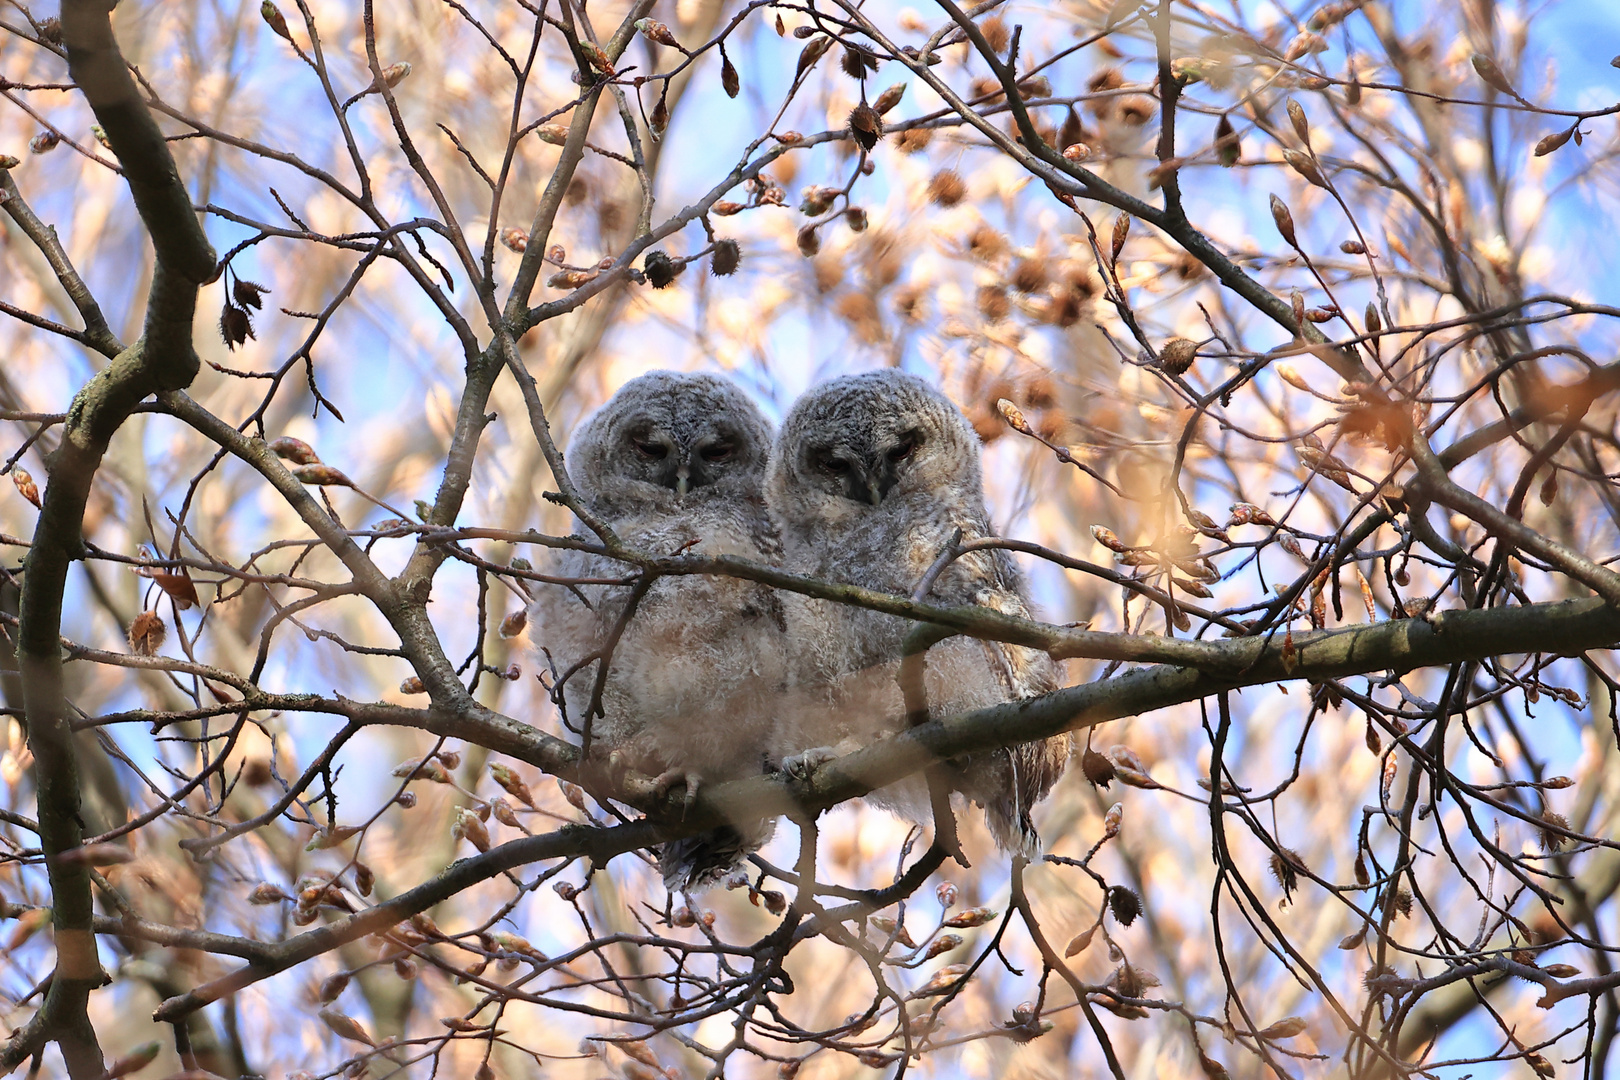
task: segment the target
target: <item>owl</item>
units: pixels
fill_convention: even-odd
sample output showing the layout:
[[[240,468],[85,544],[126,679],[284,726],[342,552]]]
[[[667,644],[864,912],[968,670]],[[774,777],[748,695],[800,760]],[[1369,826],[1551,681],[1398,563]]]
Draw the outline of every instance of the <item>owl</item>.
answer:
[[[979,439],[958,408],[924,381],[897,370],[879,370],[838,379],[809,391],[794,405],[772,450],[765,495],[780,529],[785,569],[817,578],[908,596],[958,533],[966,540],[993,536],[982,491]],[[772,737],[771,755],[793,770],[826,757],[830,747],[849,748],[904,729],[906,712],[897,679],[904,638],[913,624],[906,619],[852,606],[784,594],[794,658],[789,677],[796,698],[812,704],[782,711]],[[1070,750],[1067,734],[950,763],[947,773],[954,788],[984,807],[987,825],[1003,850],[1033,854],[1039,843],[1029,812],[1061,775]],[[926,653],[926,688],[932,717],[939,717],[1047,692],[1058,687],[1057,665],[1042,651],[954,636]],[[1028,591],[1006,551],[987,550],[962,555],[941,572],[925,599],[947,605],[971,604],[1029,618]],[[868,797],[912,820],[928,821],[926,783],[916,776]]]
[[[761,774],[769,737],[771,705],[785,678],[786,632],[783,608],[773,589],[733,577],[698,575],[660,576],[642,595],[611,653],[598,716],[588,716],[603,652],[632,601],[633,568],[602,556],[553,548],[541,571],[568,583],[538,585],[530,612],[531,637],[556,676],[566,675],[559,698],[567,724],[577,732],[590,723],[593,743],[608,752],[612,764],[656,776],[663,791],[684,784],[688,804],[701,785]],[[773,435],[767,419],[734,385],[715,376],[658,371],[630,380],[579,430],[570,448],[571,474],[584,502],[633,550],[655,555],[739,556],[758,562],[780,562],[780,546],[760,489]],[[665,845],[659,861],[671,891],[711,884],[770,836],[770,822],[754,821]]]

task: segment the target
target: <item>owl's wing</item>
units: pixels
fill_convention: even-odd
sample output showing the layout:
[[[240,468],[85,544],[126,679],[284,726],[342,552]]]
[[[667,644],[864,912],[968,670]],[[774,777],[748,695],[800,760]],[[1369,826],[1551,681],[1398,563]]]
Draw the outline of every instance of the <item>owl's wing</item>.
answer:
[[[1062,773],[1070,754],[1070,736],[1065,733],[1026,743],[971,761],[964,771],[964,790],[985,806],[986,821],[1001,848],[1033,856],[1041,846],[1030,811],[1048,793]],[[999,550],[970,554],[962,560],[964,574],[954,583],[958,589],[965,585],[968,595],[961,599],[1019,618],[1033,618],[1022,576],[1007,552]],[[1046,652],[1001,642],[979,641],[1007,700],[1023,700],[1056,690],[1060,684],[1059,667]]]

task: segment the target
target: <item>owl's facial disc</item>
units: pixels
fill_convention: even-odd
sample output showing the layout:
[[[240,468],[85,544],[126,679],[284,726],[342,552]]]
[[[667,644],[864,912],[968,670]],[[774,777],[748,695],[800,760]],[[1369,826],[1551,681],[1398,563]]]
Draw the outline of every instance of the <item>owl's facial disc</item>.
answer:
[[[908,470],[925,440],[923,431],[912,429],[872,446],[857,449],[843,446],[833,446],[811,449],[810,458],[811,466],[830,490],[852,501],[877,507],[881,505]]]
[[[671,434],[655,424],[643,424],[631,428],[627,437],[632,460],[638,478],[670,489],[681,499],[692,490],[713,484],[724,476],[728,468],[738,457],[739,438],[726,429],[709,430],[686,438]]]

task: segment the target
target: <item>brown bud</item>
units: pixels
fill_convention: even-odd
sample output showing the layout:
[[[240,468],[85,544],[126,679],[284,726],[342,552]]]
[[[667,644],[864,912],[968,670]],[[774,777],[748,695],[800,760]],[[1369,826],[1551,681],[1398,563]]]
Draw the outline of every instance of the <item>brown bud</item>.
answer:
[[[1290,97],[1285,105],[1293,128],[1298,138],[1308,149],[1311,145],[1310,128],[1308,119],[1301,105],[1294,99]]]
[[[531,809],[535,807],[533,796],[527,785],[516,772],[498,761],[490,765],[491,776],[507,793]]]
[[[1216,126],[1214,146],[1218,160],[1223,167],[1233,167],[1238,163],[1241,153],[1241,140],[1226,114],[1222,114]]]
[[[318,456],[311,446],[299,439],[283,436],[269,443],[269,448],[279,457],[298,465],[320,464]]]
[[[988,907],[975,907],[957,913],[946,918],[943,922],[943,926],[953,928],[973,928],[992,921],[998,914],[996,910]]]
[[[19,493],[37,509],[42,508],[41,498],[37,486],[30,473],[26,469],[15,468],[12,473],[12,480]]]
[[[1481,79],[1490,86],[1502,93],[1515,97],[1517,96],[1512,86],[1493,58],[1483,53],[1475,53],[1470,57],[1472,66]]]
[[[1543,137],[1536,143],[1533,153],[1536,157],[1545,156],[1557,150],[1567,143],[1576,132],[1578,123],[1569,128]]]
[[[1079,163],[1088,160],[1092,155],[1091,147],[1082,142],[1076,142],[1064,148],[1061,155],[1070,162]]]
[[[1286,203],[1273,193],[1270,197],[1270,205],[1273,218],[1279,232],[1288,244],[1297,249],[1297,242],[1294,223],[1291,213]]]
[[[803,256],[807,258],[812,257],[820,251],[820,238],[814,225],[805,225],[798,230],[796,241],[798,249]]]
[[[358,861],[355,866],[354,877],[356,891],[363,897],[370,896],[375,886],[375,874],[367,864]]]
[[[815,37],[803,47],[797,62],[795,79],[802,78],[827,51],[832,43],[832,39],[824,35]],[[795,28],[795,36],[800,37],[815,34],[814,28],[807,25]],[[808,34],[801,32],[808,31]]]
[[[353,484],[342,471],[326,464],[310,464],[298,466],[292,470],[293,477],[302,483],[314,486],[328,486],[353,487]]]
[[[636,21],[635,26],[642,34],[650,40],[659,44],[674,48],[684,53],[686,51],[674,36],[666,24],[649,18],[644,18]]]
[[[520,254],[525,251],[529,240],[529,235],[526,230],[516,227],[508,227],[502,231],[501,236],[502,243],[510,250]]]
[[[426,692],[424,685],[419,677],[414,675],[408,677],[401,682],[399,689],[402,694],[417,694]]]
[[[567,125],[553,123],[543,125],[535,132],[541,141],[553,145],[562,146],[567,140],[569,129]]]
[[[1129,214],[1122,211],[1117,217],[1113,226],[1111,242],[1111,262],[1116,266],[1129,233],[1131,219]]]
[[[740,78],[737,70],[730,60],[722,44],[720,51],[722,62],[721,76],[722,88],[729,98],[735,99],[740,91]]]
[[[526,609],[520,608],[505,617],[500,624],[498,634],[503,639],[510,639],[518,636],[524,632],[528,618]]]
[[[898,105],[904,94],[906,84],[898,83],[886,88],[873,102],[873,109],[881,116],[885,115]]]
[[[336,1000],[344,991],[351,982],[351,974],[345,970],[327,977],[321,984],[318,993],[318,999],[323,1004],[329,1004]]]
[[[1356,240],[1345,240],[1339,246],[1341,251],[1346,254],[1355,255],[1360,255],[1366,253],[1365,245]]]
[[[54,131],[46,130],[38,133],[30,141],[29,146],[30,152],[36,155],[42,155],[55,149],[61,143],[61,137]]]
[[[1313,185],[1328,190],[1328,184],[1314,157],[1308,153],[1289,148],[1283,151],[1284,160],[1296,172]]]
[[[851,230],[858,233],[866,230],[868,223],[867,211],[860,207],[850,207],[844,213],[845,220]]]

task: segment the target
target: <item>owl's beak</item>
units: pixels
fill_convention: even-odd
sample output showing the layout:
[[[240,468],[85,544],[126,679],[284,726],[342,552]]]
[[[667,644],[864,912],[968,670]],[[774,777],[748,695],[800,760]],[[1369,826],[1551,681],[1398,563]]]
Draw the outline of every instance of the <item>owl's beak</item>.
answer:
[[[874,507],[882,505],[883,492],[878,479],[868,478],[867,483],[868,494],[869,500]]]
[[[676,484],[675,489],[678,499],[683,498],[690,488],[690,464],[683,463],[676,469]]]

